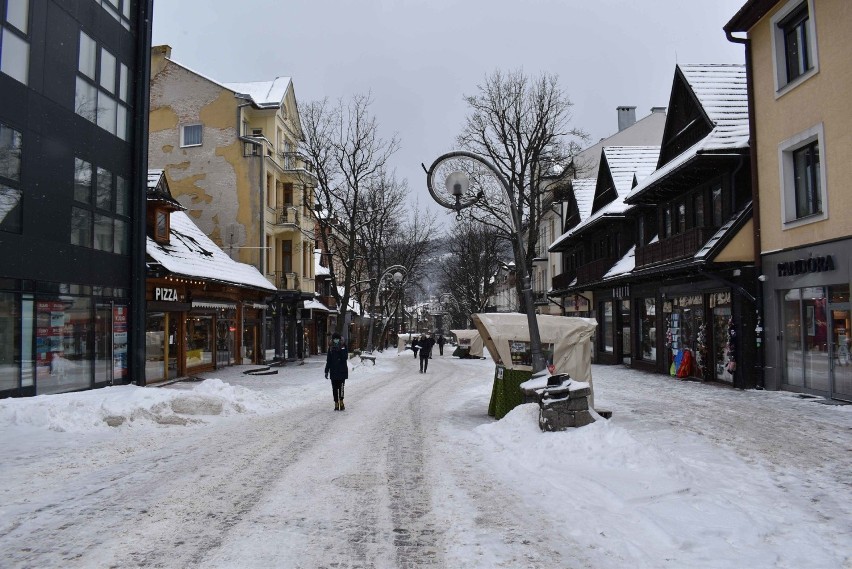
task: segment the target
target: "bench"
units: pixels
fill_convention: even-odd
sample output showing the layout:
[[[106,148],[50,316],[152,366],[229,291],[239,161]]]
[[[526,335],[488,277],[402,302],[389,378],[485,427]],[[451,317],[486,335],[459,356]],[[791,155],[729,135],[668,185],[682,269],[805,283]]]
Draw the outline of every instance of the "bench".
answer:
[[[368,355],[360,354],[359,357],[360,358],[362,365],[365,361],[371,361],[374,366],[376,362],[376,357],[372,355]]]

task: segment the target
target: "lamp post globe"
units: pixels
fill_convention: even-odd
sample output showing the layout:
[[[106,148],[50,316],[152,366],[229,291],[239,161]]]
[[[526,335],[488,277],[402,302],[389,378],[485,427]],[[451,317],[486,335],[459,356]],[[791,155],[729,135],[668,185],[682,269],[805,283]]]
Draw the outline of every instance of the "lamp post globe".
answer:
[[[375,281],[379,291],[386,283],[391,284],[398,289],[402,288],[406,282],[407,276],[407,271],[405,267],[401,265],[392,265],[386,269]],[[371,291],[371,306],[370,323],[367,346],[367,352],[373,352],[373,335],[375,315],[375,303],[376,291]]]
[[[545,369],[545,362],[542,350],[538,324],[532,297],[530,278],[526,270],[526,258],[523,234],[523,224],[508,181],[494,164],[478,154],[466,151],[452,151],[438,157],[428,169],[422,165],[427,177],[427,187],[430,194],[438,204],[457,213],[457,217],[461,217],[461,210],[472,206],[481,200],[485,201],[489,195],[496,199],[501,199],[495,194],[494,185],[502,191],[502,198],[508,202],[516,251],[516,260],[523,269],[523,285],[522,292],[528,321],[533,374]]]

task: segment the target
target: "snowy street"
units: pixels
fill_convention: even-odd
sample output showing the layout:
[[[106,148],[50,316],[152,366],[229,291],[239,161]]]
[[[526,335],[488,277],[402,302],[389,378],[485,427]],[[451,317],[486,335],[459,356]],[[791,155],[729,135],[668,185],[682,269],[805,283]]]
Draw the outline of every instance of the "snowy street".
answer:
[[[852,567],[852,406],[827,405],[786,392],[745,391],[678,380],[615,366],[593,366],[596,406],[614,411],[613,419],[561,433],[540,433],[536,405],[522,405],[498,423],[486,415],[495,368],[492,361],[439,357],[437,347],[425,376],[409,352],[380,354],[375,365],[354,360],[346,386],[346,411],[335,412],[322,356],[282,367],[278,375],[248,376],[245,365],[204,374],[205,382],[185,382],[162,388],[118,387],[79,393],[0,401],[0,567],[413,568],[417,567],[548,568]]]

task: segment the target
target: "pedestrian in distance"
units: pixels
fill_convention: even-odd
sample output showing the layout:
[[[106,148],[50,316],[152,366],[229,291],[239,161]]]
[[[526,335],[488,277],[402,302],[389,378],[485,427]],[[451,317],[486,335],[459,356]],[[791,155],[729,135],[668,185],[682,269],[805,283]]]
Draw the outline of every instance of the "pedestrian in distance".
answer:
[[[440,356],[443,356],[443,349],[446,342],[446,341],[442,334],[438,336],[437,343],[439,347],[439,352]]]
[[[432,358],[432,354],[433,348],[436,342],[435,337],[431,334],[429,334],[427,338],[428,350],[428,358],[430,359]]]
[[[420,347],[419,344],[419,339],[415,337],[412,341],[411,345],[414,356],[415,360],[416,359],[418,355],[418,351]]]
[[[424,334],[420,339],[420,345],[422,346],[420,350],[420,373],[426,373],[430,356],[429,341],[427,337]]]
[[[331,380],[333,396],[335,405],[334,410],[336,411],[345,409],[344,402],[344,385],[345,381],[348,377],[348,353],[339,333],[332,334],[332,344],[327,354],[327,360],[325,368],[325,378]]]

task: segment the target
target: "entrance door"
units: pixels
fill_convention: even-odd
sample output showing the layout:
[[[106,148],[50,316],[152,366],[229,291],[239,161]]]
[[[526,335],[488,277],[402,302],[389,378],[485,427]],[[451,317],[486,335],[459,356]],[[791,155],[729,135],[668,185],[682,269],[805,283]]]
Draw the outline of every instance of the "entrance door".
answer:
[[[631,303],[629,299],[620,300],[621,345],[622,363],[629,365],[632,360],[632,348],[631,325]]]
[[[852,352],[852,320],[850,312],[850,304],[847,302],[838,304],[831,304],[829,312],[831,320],[831,329],[833,333],[831,364],[831,373],[830,394],[832,398],[852,401]]]

